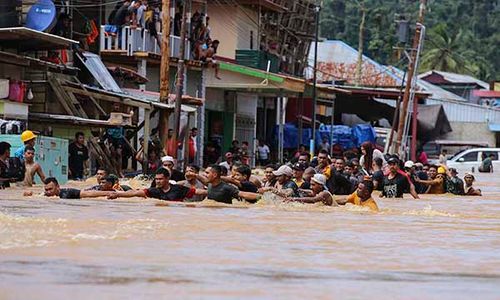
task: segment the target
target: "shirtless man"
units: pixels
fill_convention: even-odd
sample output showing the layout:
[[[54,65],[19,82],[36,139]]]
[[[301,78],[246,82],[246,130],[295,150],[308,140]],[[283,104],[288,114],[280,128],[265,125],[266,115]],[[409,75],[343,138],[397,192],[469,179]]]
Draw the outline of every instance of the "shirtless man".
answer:
[[[34,161],[35,149],[31,146],[25,146],[24,151],[25,176],[23,182],[20,184],[23,186],[29,187],[33,186],[35,174],[39,174],[38,175],[43,183],[45,180],[45,176],[42,169],[40,165]]]
[[[321,202],[326,205],[331,206],[336,206],[338,205],[336,201],[334,201],[334,196],[327,190],[326,185],[327,180],[325,175],[321,174],[315,174],[311,179],[311,183],[312,197],[296,197],[298,198],[287,197],[285,201],[291,202],[312,203],[316,203]]]

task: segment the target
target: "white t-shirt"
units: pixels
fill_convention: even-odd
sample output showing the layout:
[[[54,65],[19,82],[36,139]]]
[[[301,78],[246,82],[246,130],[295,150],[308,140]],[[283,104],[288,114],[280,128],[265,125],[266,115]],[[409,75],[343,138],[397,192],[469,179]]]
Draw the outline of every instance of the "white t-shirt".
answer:
[[[258,146],[259,159],[263,160],[267,160],[269,156],[270,150],[268,146],[266,145],[262,146]]]

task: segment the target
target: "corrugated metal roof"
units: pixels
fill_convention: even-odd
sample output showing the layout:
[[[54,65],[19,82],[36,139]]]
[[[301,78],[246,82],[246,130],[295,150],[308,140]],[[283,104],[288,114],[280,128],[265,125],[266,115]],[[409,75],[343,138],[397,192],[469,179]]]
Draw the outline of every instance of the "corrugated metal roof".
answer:
[[[456,102],[458,101],[443,100],[427,99],[426,102],[428,104],[442,104],[450,122],[463,122],[486,123],[490,122],[493,123],[500,123],[500,109],[468,103]]]
[[[435,70],[432,70],[419,75],[418,77],[421,78],[428,76],[434,73],[440,75],[446,80],[453,83],[474,83],[480,86],[485,89],[489,89],[489,84],[476,78],[469,75],[447,72]]]
[[[92,75],[100,86],[105,90],[114,92],[121,93],[122,91],[112,76],[109,72],[99,56],[93,53],[89,52],[83,52],[83,58],[77,55],[86,68],[87,68]]]
[[[357,62],[358,51],[341,40],[329,40],[318,43],[318,81],[344,80],[349,83],[353,84],[355,80],[355,73]],[[391,71],[391,70],[368,57],[363,54],[363,60],[361,84],[369,86],[397,86],[398,79]],[[312,42],[308,58],[309,66],[314,66],[314,50],[315,46]],[[313,74],[312,67],[306,68],[306,78],[311,79]]]
[[[318,72],[317,76],[319,81],[326,81],[346,79],[349,84],[354,83],[354,77],[357,61],[358,51],[344,42],[339,40],[329,40],[318,43]],[[362,82],[361,84],[367,86],[388,86],[393,87],[401,85],[404,74],[403,71],[393,66],[383,66],[367,56],[363,55]],[[466,102],[466,99],[430,83],[421,80],[417,80],[417,88],[421,91],[432,94],[429,98],[438,99],[443,99]],[[314,45],[312,43],[309,58],[309,66],[314,65]],[[313,73],[312,68],[306,69],[306,77],[311,79]]]

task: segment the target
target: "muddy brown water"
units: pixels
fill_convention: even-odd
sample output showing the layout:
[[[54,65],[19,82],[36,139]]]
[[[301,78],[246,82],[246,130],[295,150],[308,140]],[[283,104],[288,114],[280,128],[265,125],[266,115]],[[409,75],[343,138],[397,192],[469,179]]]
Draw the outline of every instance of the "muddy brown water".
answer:
[[[478,175],[477,186],[483,189],[484,197],[425,196],[419,201],[406,196],[403,200],[377,199],[381,211],[375,214],[353,206],[333,208],[316,205],[284,204],[270,200],[254,205],[237,204],[231,207],[207,201],[189,207],[179,204],[138,199],[118,200],[57,200],[38,196],[23,198],[21,188],[0,191],[0,299],[208,299],[388,299],[500,299],[500,175]],[[81,187],[89,184],[71,182],[71,186]],[[34,187],[32,191],[40,192],[42,187]]]

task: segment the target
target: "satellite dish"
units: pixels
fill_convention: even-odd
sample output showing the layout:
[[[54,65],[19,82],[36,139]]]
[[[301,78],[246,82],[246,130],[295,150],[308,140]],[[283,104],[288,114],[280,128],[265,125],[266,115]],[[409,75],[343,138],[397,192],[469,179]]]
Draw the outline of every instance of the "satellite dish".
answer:
[[[31,7],[27,15],[26,22],[26,27],[32,29],[39,31],[45,31],[50,29],[53,25],[56,19],[56,8],[52,0],[39,0]]]

